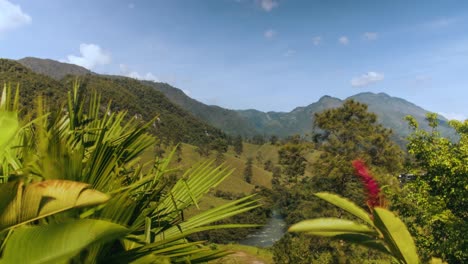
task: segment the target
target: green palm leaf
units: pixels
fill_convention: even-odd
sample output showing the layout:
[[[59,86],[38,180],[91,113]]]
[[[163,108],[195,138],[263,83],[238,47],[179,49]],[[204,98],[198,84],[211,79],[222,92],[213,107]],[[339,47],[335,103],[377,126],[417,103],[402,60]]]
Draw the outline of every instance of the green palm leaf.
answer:
[[[105,221],[100,220],[82,219],[84,220],[73,221],[62,223],[31,227],[23,227],[19,228],[13,232],[8,241],[3,252],[3,256],[0,263],[36,264],[57,263],[67,263],[69,259],[75,256],[82,250],[92,244],[106,242],[121,237],[127,233],[128,229],[120,225]]]
[[[66,210],[73,208],[101,204],[106,202],[109,198],[107,195],[89,188],[89,184],[63,180],[45,180],[47,181],[33,183],[26,185],[21,181],[16,181],[0,184],[0,230],[6,229],[32,221]]]

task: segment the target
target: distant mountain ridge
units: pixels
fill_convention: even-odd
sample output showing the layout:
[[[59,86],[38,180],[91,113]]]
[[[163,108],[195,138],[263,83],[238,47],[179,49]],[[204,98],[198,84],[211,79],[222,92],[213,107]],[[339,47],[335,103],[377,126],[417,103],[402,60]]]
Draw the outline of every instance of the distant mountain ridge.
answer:
[[[76,72],[82,73],[79,79],[88,94],[94,91],[99,93],[104,107],[111,101],[111,111],[124,110],[128,112],[128,117],[142,120],[146,122],[153,121],[157,117],[149,131],[158,136],[165,144],[182,142],[194,145],[209,143],[215,140],[228,138],[225,133],[193,115],[168,99],[164,94],[132,78],[100,75],[84,71],[79,67],[50,60],[30,59],[20,61],[24,64],[34,61],[34,67],[25,67],[17,61],[5,59],[0,59],[0,83],[11,83],[14,87],[18,83],[20,87],[20,103],[28,110],[33,109],[35,102],[35,98],[39,95],[46,97],[52,108],[59,107],[66,102],[67,94],[71,89],[76,79]],[[53,78],[48,74],[40,74],[59,67],[64,66],[60,74],[66,77],[59,80]],[[43,70],[38,70],[44,64]]]
[[[40,59],[32,57],[26,57],[17,61],[20,62],[19,63],[29,68],[34,72],[48,76],[56,80],[61,80],[67,75],[83,76],[84,75],[96,75],[93,72],[83,67],[73,64],[66,63],[62,62],[58,62],[53,60],[47,59]]]
[[[189,97],[183,91],[168,84],[148,81],[139,81],[143,84],[163,93],[171,101],[200,119],[232,135],[238,134],[246,137],[250,137],[259,134],[267,136],[274,135],[284,137],[295,134],[311,133],[314,114],[330,108],[339,107],[344,100],[351,99],[367,104],[370,111],[376,113],[381,124],[393,130],[395,135],[401,140],[411,132],[407,124],[403,119],[407,115],[413,115],[423,128],[428,128],[424,117],[429,111],[403,99],[390,96],[384,93],[377,94],[368,92],[356,94],[343,100],[329,96],[324,96],[317,101],[307,106],[296,108],[289,112],[264,112],[256,110],[232,110],[205,104]],[[48,75],[55,78],[69,74],[78,75],[94,74],[79,66],[61,63],[56,61],[33,58],[26,58],[18,61],[36,72]],[[442,134],[450,136],[453,132],[452,128],[448,126],[448,120],[439,115],[440,130]],[[53,72],[55,68],[60,68],[60,74]]]

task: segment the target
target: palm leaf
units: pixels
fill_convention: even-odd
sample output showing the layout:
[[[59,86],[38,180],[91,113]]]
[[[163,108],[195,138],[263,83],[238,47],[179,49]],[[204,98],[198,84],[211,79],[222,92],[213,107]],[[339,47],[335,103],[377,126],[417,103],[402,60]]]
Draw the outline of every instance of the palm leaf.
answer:
[[[22,263],[35,264],[58,263],[67,263],[69,259],[75,256],[82,250],[92,244],[106,242],[121,237],[127,233],[128,229],[120,225],[105,221],[99,220],[82,219],[84,220],[73,221],[62,223],[31,227],[21,227],[14,231],[5,247],[0,263]]]
[[[16,181],[0,184],[0,197],[2,200],[0,203],[0,230],[6,229],[32,221],[66,210],[73,208],[101,204],[107,201],[110,198],[106,195],[90,188],[88,184],[81,183],[63,180],[45,180],[47,181],[33,183],[26,185],[21,181]]]

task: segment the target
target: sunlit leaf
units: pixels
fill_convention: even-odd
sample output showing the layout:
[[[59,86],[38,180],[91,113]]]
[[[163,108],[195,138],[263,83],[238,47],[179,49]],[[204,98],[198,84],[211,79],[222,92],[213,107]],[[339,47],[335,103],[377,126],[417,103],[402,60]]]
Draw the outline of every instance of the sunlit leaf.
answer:
[[[0,111],[0,154],[4,149],[4,148],[11,140],[15,135],[19,127],[19,123],[17,118],[17,114],[14,112]]]
[[[357,217],[361,219],[370,225],[373,226],[374,224],[369,215],[366,211],[361,208],[354,203],[347,199],[335,194],[324,192],[314,194],[318,197],[330,203],[335,205]]]
[[[8,228],[25,223],[66,210],[77,207],[87,206],[101,204],[105,202],[109,199],[108,195],[102,193],[95,190],[89,189],[89,184],[63,180],[45,180],[47,181],[38,182],[25,185],[22,181],[10,182],[0,185],[0,198],[2,198],[0,205],[0,230]]]
[[[413,239],[403,222],[391,212],[383,208],[378,208],[377,206],[374,210],[375,225],[383,235],[383,238],[393,255],[394,256],[401,261],[408,264],[419,263],[417,252]]]
[[[289,232],[304,232],[310,234],[324,236],[335,236],[341,234],[376,234],[375,231],[364,225],[356,223],[352,221],[343,219],[333,218],[319,218],[315,219],[302,221],[294,225],[289,228]]]
[[[82,250],[93,243],[104,242],[118,238],[126,234],[128,229],[120,225],[105,221],[99,220],[83,219],[77,221],[39,226],[30,227],[24,226],[15,230],[9,239],[3,252],[3,256],[0,263],[22,263],[35,264],[58,263],[63,263],[76,255]]]

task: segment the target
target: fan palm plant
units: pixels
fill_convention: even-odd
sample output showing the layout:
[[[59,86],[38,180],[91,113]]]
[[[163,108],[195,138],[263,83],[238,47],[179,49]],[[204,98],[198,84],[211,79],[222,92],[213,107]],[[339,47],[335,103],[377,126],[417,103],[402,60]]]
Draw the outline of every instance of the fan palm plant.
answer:
[[[18,93],[13,98],[9,88],[5,86],[0,103],[0,146],[1,178],[4,183],[0,187],[0,197],[10,197],[12,202],[0,204],[0,228],[4,227],[1,262],[10,263],[46,263],[67,262],[73,259],[74,263],[120,262],[151,263],[167,261],[174,262],[200,262],[219,257],[226,253],[210,250],[199,242],[190,242],[185,237],[196,232],[219,228],[247,227],[253,225],[210,225],[218,220],[258,207],[257,201],[250,196],[198,214],[186,219],[183,211],[191,206],[197,206],[201,197],[227,177],[232,172],[222,166],[214,168],[210,162],[205,162],[187,172],[172,186],[168,186],[165,176],[169,171],[170,158],[143,163],[139,156],[154,144],[155,138],[146,132],[152,122],[144,123],[138,120],[127,118],[125,112],[112,113],[110,106],[102,107],[97,93],[87,99],[77,83],[73,90],[69,93],[68,104],[56,111],[50,112],[45,109],[47,105],[40,97],[33,121],[22,125],[18,117]],[[2,214],[12,211],[6,215],[17,222],[3,220]],[[35,224],[23,225],[31,221]],[[27,257],[20,252],[28,252]],[[17,224],[23,226],[13,229]]]

